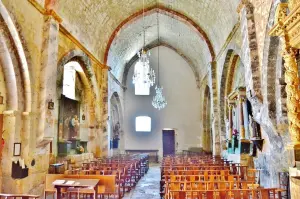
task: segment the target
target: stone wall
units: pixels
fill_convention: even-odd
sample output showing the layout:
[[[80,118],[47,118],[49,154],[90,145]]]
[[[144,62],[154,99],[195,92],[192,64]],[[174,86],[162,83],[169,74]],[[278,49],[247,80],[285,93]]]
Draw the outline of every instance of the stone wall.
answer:
[[[90,89],[86,89],[88,105],[86,124],[82,124],[82,128],[86,128],[89,133],[84,136],[89,139],[89,151],[96,156],[102,156],[102,134],[106,119],[104,114],[107,109],[107,78],[105,66],[95,59],[91,53],[71,35],[61,31],[59,22],[57,18],[45,15],[43,1],[38,1],[35,6],[28,1],[10,0],[0,1],[1,12],[0,23],[1,59],[1,69],[14,71],[9,80],[7,74],[0,85],[1,92],[5,92],[2,87],[11,88],[8,96],[2,95],[6,98],[7,106],[1,106],[1,113],[5,113],[4,126],[5,133],[3,136],[6,143],[3,153],[0,182],[1,192],[12,193],[29,193],[43,195],[45,175],[48,171],[50,156],[57,154],[58,114],[60,93],[56,80],[61,77],[60,69],[65,61],[76,59],[80,61],[84,70],[84,74],[80,80],[87,81]],[[22,160],[29,169],[29,176],[23,179],[13,179],[11,167],[12,161]],[[17,142],[21,142],[22,151],[21,156],[13,157],[13,144]],[[51,100],[55,103],[54,110],[48,109],[47,104]],[[50,154],[49,142],[52,142],[52,154]],[[41,7],[41,11],[34,7]]]
[[[232,46],[236,46],[236,41],[243,41],[238,43],[238,47],[232,51],[241,57],[241,61],[245,68],[245,78],[247,90],[247,98],[251,103],[254,115],[254,120],[261,125],[262,135],[262,139],[264,139],[264,143],[262,151],[258,151],[257,156],[253,158],[255,168],[262,169],[261,174],[261,185],[267,187],[274,187],[278,186],[278,172],[288,171],[288,164],[287,153],[285,148],[290,140],[287,127],[286,105],[285,103],[286,99],[285,86],[283,76],[284,72],[282,58],[278,49],[280,49],[280,42],[276,39],[268,37],[268,31],[273,24],[274,14],[278,0],[273,5],[271,1],[250,1],[250,4],[243,5],[240,11],[240,30],[241,35],[237,34],[228,45],[227,51],[232,49]],[[219,69],[220,94],[224,88],[222,82],[233,81],[229,79],[223,80],[223,76],[227,61],[226,53],[224,53],[218,61]],[[220,110],[226,110],[226,106],[224,108]]]

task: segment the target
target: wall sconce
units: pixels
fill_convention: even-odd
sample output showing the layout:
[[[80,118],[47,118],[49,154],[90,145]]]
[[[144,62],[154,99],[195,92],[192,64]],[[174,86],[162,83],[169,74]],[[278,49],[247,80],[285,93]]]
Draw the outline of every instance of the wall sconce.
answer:
[[[54,101],[53,103],[52,98],[48,103],[48,108],[49,110],[53,110],[54,108]]]
[[[83,122],[85,119],[85,115],[83,113],[82,118]]]
[[[1,91],[0,93],[0,102],[1,106],[4,102],[2,101],[4,101],[4,97],[2,96],[1,95]]]

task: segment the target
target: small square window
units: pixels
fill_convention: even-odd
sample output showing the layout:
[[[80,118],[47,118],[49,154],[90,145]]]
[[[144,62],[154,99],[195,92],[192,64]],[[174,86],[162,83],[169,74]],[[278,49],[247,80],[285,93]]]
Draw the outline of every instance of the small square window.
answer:
[[[136,131],[139,132],[151,132],[151,118],[147,116],[138,116],[140,117],[136,117]]]

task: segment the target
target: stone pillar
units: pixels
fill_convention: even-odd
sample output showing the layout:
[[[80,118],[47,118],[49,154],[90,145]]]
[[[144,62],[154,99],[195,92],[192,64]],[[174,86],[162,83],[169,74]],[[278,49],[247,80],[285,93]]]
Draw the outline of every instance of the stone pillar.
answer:
[[[88,144],[87,148],[89,153],[92,153],[95,147],[94,143],[95,137],[95,127],[90,125],[89,128],[89,137]]]
[[[21,156],[24,160],[26,165],[28,165],[30,160],[29,155],[29,151],[30,129],[30,114],[27,112],[23,112],[22,115],[23,126],[21,132],[21,143],[22,141],[21,150]]]
[[[47,104],[50,100],[56,99],[56,93],[57,65],[58,44],[59,24],[55,19],[50,16],[45,15],[45,20],[43,36],[42,61],[40,72],[39,100],[38,113],[39,111],[39,120],[36,138],[37,145],[43,141],[45,132],[52,137],[54,132],[53,133],[54,127],[54,122],[49,129],[45,130],[45,127]]]
[[[211,62],[211,69],[210,67],[212,89],[211,96],[212,107],[212,111],[211,111],[213,115],[212,124],[213,138],[213,155],[218,156],[222,155],[221,154],[220,137],[220,123],[219,104],[218,96],[217,79],[217,64],[214,60],[214,62]],[[210,127],[207,128],[210,129]]]
[[[2,182],[7,182],[5,181],[11,180],[12,165],[13,157],[14,142],[16,127],[15,129],[16,122],[15,111],[11,110],[8,110],[3,112],[3,117],[4,115],[3,122],[3,137],[5,141],[5,144],[2,153],[2,163],[1,161],[2,167]],[[2,192],[7,193],[16,193],[16,187],[9,183],[2,183]]]
[[[232,138],[232,134],[233,128],[232,130],[233,124],[232,115],[232,111],[233,107],[232,104],[230,104],[228,105],[229,111],[229,118],[228,116],[229,120],[229,130],[228,139],[231,140]]]
[[[244,119],[244,115],[243,108],[244,98],[240,96],[239,97],[238,101],[239,103],[239,114],[240,130],[240,137],[241,141],[243,139],[245,139],[245,134]]]
[[[298,89],[299,87],[298,68],[295,56],[295,53],[293,49],[289,46],[288,41],[284,41],[283,57],[285,61],[284,65],[286,69],[285,76],[285,82],[287,83],[286,87],[287,97],[287,103],[289,126],[289,130],[291,137],[292,142],[295,146],[300,144],[300,130],[299,115],[300,111],[299,102],[299,94],[300,94]]]
[[[202,140],[202,144],[203,150],[207,152],[210,151],[209,144],[208,142],[210,141],[209,138],[209,137],[208,133],[206,129],[204,129],[203,132]]]

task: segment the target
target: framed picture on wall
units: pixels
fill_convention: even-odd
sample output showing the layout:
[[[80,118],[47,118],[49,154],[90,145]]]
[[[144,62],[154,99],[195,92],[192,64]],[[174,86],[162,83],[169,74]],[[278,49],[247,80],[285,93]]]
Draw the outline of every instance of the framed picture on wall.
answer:
[[[14,143],[13,157],[14,156],[20,156],[21,154],[21,143]]]

